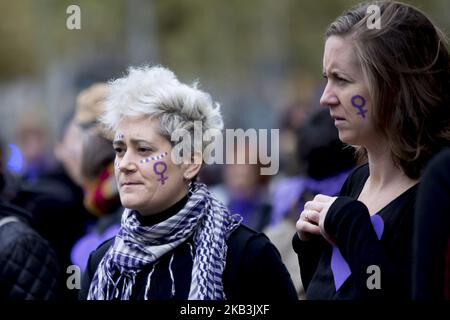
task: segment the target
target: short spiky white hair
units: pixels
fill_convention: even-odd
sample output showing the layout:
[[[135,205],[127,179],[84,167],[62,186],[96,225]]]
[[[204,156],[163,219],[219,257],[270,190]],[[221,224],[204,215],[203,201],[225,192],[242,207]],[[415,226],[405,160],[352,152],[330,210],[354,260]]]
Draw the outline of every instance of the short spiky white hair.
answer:
[[[115,132],[122,118],[144,116],[159,119],[160,123],[160,133],[172,143],[171,138],[172,133],[178,129],[183,129],[188,131],[192,137],[191,141],[194,142],[194,121],[200,121],[202,125],[202,134],[208,129],[223,130],[223,122],[219,104],[213,101],[209,94],[197,88],[198,83],[194,82],[191,86],[180,82],[172,71],[161,66],[145,66],[137,68],[129,67],[127,76],[110,82],[109,94],[105,102],[105,111],[100,120],[107,129]],[[202,151],[205,147],[205,142],[202,141]]]

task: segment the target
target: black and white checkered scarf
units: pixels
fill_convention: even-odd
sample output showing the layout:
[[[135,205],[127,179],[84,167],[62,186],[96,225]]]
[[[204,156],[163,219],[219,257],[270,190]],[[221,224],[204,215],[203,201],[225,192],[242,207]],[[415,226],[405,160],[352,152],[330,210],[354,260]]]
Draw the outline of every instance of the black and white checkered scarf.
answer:
[[[225,206],[213,196],[209,192],[204,184],[198,183],[193,183],[190,190],[191,195],[183,209],[166,220],[151,226],[140,225],[136,211],[127,209],[123,212],[120,231],[115,239],[114,245],[109,249],[101,261],[91,283],[88,295],[88,300],[108,300],[115,299],[128,300],[131,296],[137,273],[146,265],[155,264],[161,256],[171,251],[192,236],[194,244],[194,256],[190,290],[188,300],[222,300],[226,299],[223,289],[222,276],[225,266],[227,249],[226,240],[231,233],[238,227],[242,219],[239,215],[231,215]],[[150,272],[147,281],[145,299],[149,299],[148,294],[150,287],[152,271]]]

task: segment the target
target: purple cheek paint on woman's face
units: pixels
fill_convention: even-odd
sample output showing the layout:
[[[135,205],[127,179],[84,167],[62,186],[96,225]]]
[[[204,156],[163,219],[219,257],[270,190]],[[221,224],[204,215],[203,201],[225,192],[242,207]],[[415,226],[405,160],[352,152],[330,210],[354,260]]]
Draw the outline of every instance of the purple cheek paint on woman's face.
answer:
[[[161,177],[157,180],[161,182],[162,186],[168,178],[167,176],[164,176],[164,174],[167,170],[167,164],[163,161],[159,161],[163,158],[167,155],[168,155],[168,152],[164,152],[157,156],[154,156],[150,157],[140,160],[140,163],[148,163],[151,161],[156,161],[153,166],[153,170],[155,174],[160,176]]]
[[[352,97],[351,102],[353,106],[359,110],[358,114],[362,116],[362,118],[365,118],[365,113],[368,111],[363,108],[366,103],[366,102],[365,98],[360,95],[356,95]]]
[[[151,161],[158,160],[159,160],[165,157],[168,153],[166,152],[163,153],[157,156],[150,157],[140,160],[140,163],[147,163]]]

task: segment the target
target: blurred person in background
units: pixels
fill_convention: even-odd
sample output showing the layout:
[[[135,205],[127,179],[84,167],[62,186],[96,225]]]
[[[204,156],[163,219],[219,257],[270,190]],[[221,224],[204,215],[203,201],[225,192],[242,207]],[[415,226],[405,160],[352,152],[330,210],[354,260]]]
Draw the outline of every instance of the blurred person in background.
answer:
[[[283,112],[280,129],[280,174],[277,176],[293,176],[298,174],[302,171],[301,164],[297,161],[291,161],[296,158],[298,153],[297,146],[298,148],[298,139],[302,139],[297,134],[299,129],[312,110],[309,103],[300,100],[299,102],[288,106],[287,110]]]
[[[27,182],[33,182],[53,169],[55,165],[55,160],[51,152],[51,145],[49,139],[48,125],[42,115],[42,112],[40,113],[36,111],[29,111],[21,115],[17,127],[16,136],[18,140],[18,146],[22,153],[24,162],[21,174],[23,180]]]
[[[264,229],[264,232],[280,251],[283,261],[289,270],[300,299],[305,299],[304,289],[301,282],[298,259],[292,248],[292,233],[296,231],[295,226],[298,216],[298,212],[302,211],[306,202],[312,200],[316,194],[324,194],[330,196],[334,196],[338,194],[350,171],[354,166],[356,161],[354,151],[342,143],[339,139],[337,130],[327,110],[317,110],[309,115],[301,127],[297,130],[298,142],[296,159],[302,169],[301,174],[294,177],[281,180],[273,188],[272,200],[273,208],[271,225]]]
[[[48,242],[39,235],[33,227],[32,218],[30,214],[22,209],[8,203],[0,196],[0,300],[40,300],[57,299],[61,298],[60,269],[56,255]],[[4,186],[3,171],[4,173],[4,146],[0,140],[0,191]]]
[[[412,283],[413,291],[413,299],[424,300],[450,300],[450,149],[446,149],[436,155],[427,167],[422,178],[418,193],[416,207],[414,230],[414,249],[413,254],[414,259]]]
[[[69,178],[78,186],[82,186],[81,171],[81,162],[82,140],[83,139],[81,127],[74,122],[74,112],[71,112],[65,120],[61,130],[63,130],[62,135],[54,148],[54,152],[56,159],[60,162]]]
[[[21,183],[17,191],[11,199],[11,203],[31,212],[36,229],[51,245],[57,254],[61,275],[60,280],[64,287],[64,298],[74,300],[77,296],[77,292],[70,290],[65,286],[66,280],[66,269],[73,264],[70,257],[70,251],[76,241],[85,231],[86,225],[91,218],[83,206],[83,193],[81,188],[72,181],[70,169],[60,157],[64,150],[70,150],[69,155],[72,161],[77,162],[76,146],[81,137],[80,132],[74,131],[71,122],[74,114],[70,114],[61,122],[57,144],[54,149],[57,166],[34,180]]]
[[[234,151],[234,156],[235,160],[233,164],[226,164],[222,166],[223,170],[222,175],[224,182],[210,189],[222,202],[226,204],[230,211],[239,214],[243,217],[243,223],[256,231],[262,231],[265,226],[269,224],[271,217],[271,205],[268,196],[268,186],[269,176],[260,174],[261,166],[258,160],[257,150],[247,142],[245,146],[235,146]],[[236,163],[239,158],[245,159],[244,163]],[[253,164],[249,160],[255,158],[257,163]]]

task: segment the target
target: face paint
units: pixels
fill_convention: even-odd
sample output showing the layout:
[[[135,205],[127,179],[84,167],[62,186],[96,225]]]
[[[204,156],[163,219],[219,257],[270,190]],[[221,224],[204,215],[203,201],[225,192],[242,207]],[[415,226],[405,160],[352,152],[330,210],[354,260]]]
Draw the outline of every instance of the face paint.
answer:
[[[156,161],[153,166],[153,170],[155,174],[160,176],[161,177],[157,180],[161,182],[162,186],[168,178],[164,176],[164,172],[165,173],[167,169],[167,165],[164,161],[158,161],[163,158],[167,155],[168,155],[168,152],[164,152],[157,156],[150,157],[140,160],[140,163],[147,163],[151,161]],[[158,170],[158,166],[162,167],[162,169]]]
[[[365,118],[365,113],[368,111],[364,109],[363,108],[366,103],[365,98],[359,95],[356,95],[352,97],[351,102],[353,106],[359,110],[358,114],[362,116],[362,118]],[[356,102],[361,102],[359,103]]]
[[[118,133],[115,138],[115,140],[123,140],[124,136],[123,134],[119,133]]]
[[[115,165],[117,169],[120,169],[120,161],[116,160],[115,161]]]
[[[161,161],[158,161],[154,163],[153,168],[155,174],[160,176],[160,179],[157,180],[161,182],[162,186],[168,178],[169,177],[164,177],[164,174],[167,169],[167,165],[165,162]],[[162,170],[158,171],[158,166],[162,167]]]
[[[140,163],[147,163],[151,161],[158,160],[162,159],[163,158],[169,153],[165,152],[157,156],[145,158],[145,159],[140,160]]]

